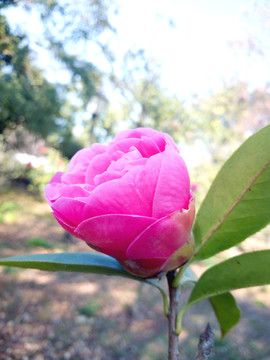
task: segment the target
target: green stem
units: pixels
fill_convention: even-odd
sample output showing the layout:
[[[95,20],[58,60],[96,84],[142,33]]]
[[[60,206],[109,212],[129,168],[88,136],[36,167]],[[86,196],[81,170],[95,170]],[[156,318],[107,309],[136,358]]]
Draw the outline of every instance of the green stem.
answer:
[[[182,329],[182,318],[183,316],[185,311],[186,311],[188,307],[186,304],[179,312],[177,315],[176,320],[176,334],[178,334],[179,335]]]
[[[150,284],[159,290],[161,295],[162,295],[163,303],[163,309],[165,316],[168,316],[169,312],[169,305],[167,296],[165,292],[162,287],[157,284],[156,281],[150,280],[152,279],[148,279],[145,281],[149,284]]]
[[[172,283],[172,286],[176,288],[178,288],[180,284],[181,278],[183,277],[184,273],[185,270],[188,265],[189,264],[182,266],[176,274]]]

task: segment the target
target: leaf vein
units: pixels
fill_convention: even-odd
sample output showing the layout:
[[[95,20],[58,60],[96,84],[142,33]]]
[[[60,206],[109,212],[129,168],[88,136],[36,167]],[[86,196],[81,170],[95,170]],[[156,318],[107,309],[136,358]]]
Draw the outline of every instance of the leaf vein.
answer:
[[[220,227],[224,222],[225,220],[230,214],[249,190],[256,181],[268,167],[270,164],[270,158],[253,177],[249,182],[242,192],[241,192],[224,214],[217,222],[215,226],[213,226],[210,230],[205,236],[201,243],[200,247],[197,249],[196,253],[199,253],[198,252],[201,248],[208,240]],[[197,254],[193,255],[196,256],[196,255]]]

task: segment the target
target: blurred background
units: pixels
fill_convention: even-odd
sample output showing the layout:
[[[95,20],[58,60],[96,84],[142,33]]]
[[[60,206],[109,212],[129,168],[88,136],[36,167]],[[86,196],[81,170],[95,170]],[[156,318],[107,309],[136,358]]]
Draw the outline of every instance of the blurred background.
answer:
[[[196,196],[198,208],[218,170],[224,162],[244,140],[270,122],[270,0],[229,0],[222,2],[211,0],[136,0],[79,0],[75,2],[64,0],[0,0],[0,257],[39,252],[76,251],[86,252],[90,249],[79,240],[68,235],[56,224],[44,199],[43,188],[57,170],[64,171],[69,160],[75,152],[96,142],[107,143],[120,130],[142,126],[168,132],[177,143],[190,171],[192,188]],[[160,360],[166,357],[166,324],[159,295],[152,290],[125,280],[75,274],[52,274],[35,271],[0,268],[0,359],[125,359]],[[243,314],[241,322],[223,342],[217,338],[213,359],[240,360],[269,359],[270,315],[266,308],[270,305],[269,286],[235,292]],[[185,329],[181,335],[183,359],[190,359],[195,354],[198,336],[210,319],[218,333],[218,327],[206,301],[185,316]],[[270,247],[270,232],[269,227],[241,245],[200,264],[195,270],[199,274],[208,266],[229,256],[246,251]]]

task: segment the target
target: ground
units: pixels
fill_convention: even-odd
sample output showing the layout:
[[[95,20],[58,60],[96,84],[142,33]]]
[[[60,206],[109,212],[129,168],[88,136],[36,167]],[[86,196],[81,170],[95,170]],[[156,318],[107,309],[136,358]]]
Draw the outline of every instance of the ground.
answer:
[[[133,281],[115,277],[56,272],[56,273],[1,267],[0,272],[0,360],[29,360],[69,360],[165,360],[167,356],[167,320],[163,313],[161,297],[156,289]],[[224,340],[220,339],[219,328],[208,302],[204,301],[191,308],[184,317],[184,326],[180,337],[181,351],[181,360],[191,360],[195,356],[199,335],[210,321],[216,334],[215,346],[211,359],[218,360],[270,360],[269,338],[270,334],[270,287],[257,287],[234,292],[242,313],[241,321]],[[22,190],[5,190],[0,193],[0,257],[43,252],[88,252],[92,250],[82,241],[67,235],[50,214],[49,206],[43,200]],[[269,247],[269,236],[259,234],[240,248],[236,248],[220,256],[224,257],[242,251]],[[221,259],[217,258],[195,266],[193,270],[199,275],[207,266]],[[186,299],[190,290],[186,289],[182,294],[182,302]],[[165,279],[161,279],[161,284],[166,287]]]

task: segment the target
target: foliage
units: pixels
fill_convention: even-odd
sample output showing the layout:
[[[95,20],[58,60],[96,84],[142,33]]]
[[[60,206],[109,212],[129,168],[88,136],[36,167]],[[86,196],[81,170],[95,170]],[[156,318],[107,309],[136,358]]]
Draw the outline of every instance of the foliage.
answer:
[[[65,0],[61,1],[55,0],[51,1],[41,0],[35,0],[33,1],[27,0],[23,2],[25,7],[30,12],[35,5],[38,8],[46,30],[47,36],[56,39],[62,43],[65,41],[74,46],[74,42],[84,39],[92,40],[96,41],[97,37],[106,30],[112,31],[113,28],[108,19],[108,8],[115,5],[112,1],[104,0],[82,0],[79,5]],[[62,23],[58,21],[60,14],[63,19]]]
[[[194,234],[197,245],[197,250],[195,254],[195,259],[201,259],[209,257],[221,251],[229,248],[242,241],[268,224],[270,217],[270,199],[268,189],[270,181],[270,126],[267,126],[246,141],[232,156],[225,164],[219,172],[198,212],[194,228]]]
[[[0,206],[0,223],[10,222],[10,220],[17,219],[17,211],[21,209],[21,206],[15,202],[13,201],[5,201],[7,202],[3,202]]]
[[[10,152],[5,152],[1,142],[0,143],[0,182],[1,186],[6,185],[9,183],[11,183],[14,179],[23,178],[25,173],[26,169],[25,165],[19,163]]]
[[[62,157],[61,153],[54,148],[45,146],[46,142],[38,136],[26,131],[23,126],[16,127],[16,131],[5,131],[5,140],[0,141],[0,149],[2,150],[0,153],[0,184],[5,186],[18,185],[38,194],[43,194],[43,189],[55,172],[60,171],[65,171],[67,164],[67,159]]]
[[[0,62],[0,105],[1,109],[0,118],[0,134],[2,134],[6,128],[10,128],[22,124],[31,131],[40,134],[45,138],[51,133],[58,130],[57,120],[60,109],[60,102],[55,87],[50,84],[44,77],[40,70],[37,69],[31,62],[30,50],[27,44],[25,35],[16,35],[12,33],[5,17],[0,15],[0,52],[2,55]]]
[[[37,167],[30,167],[28,172],[28,176],[29,182],[28,189],[37,193],[42,194],[44,187],[49,181],[51,177],[55,172],[60,171],[65,171],[67,164],[67,160],[61,156],[61,154],[56,150],[52,148],[46,148],[46,154],[44,163]]]
[[[45,1],[41,0],[31,1],[26,0],[18,2],[7,2],[5,15],[15,6],[29,13],[29,20],[33,14],[38,14],[42,27],[39,46],[42,42],[42,50],[48,53],[51,62],[57,68],[66,72],[66,80],[60,85],[54,80],[52,84],[46,80],[42,72],[33,65],[33,45],[29,35],[16,34],[12,24],[12,31],[5,17],[1,15],[0,30],[0,64],[2,72],[0,76],[0,103],[2,110],[0,120],[0,134],[7,128],[13,128],[19,124],[25,126],[31,131],[38,133],[49,141],[51,145],[60,150],[69,159],[83,144],[74,137],[73,131],[75,124],[79,117],[85,119],[82,125],[86,128],[92,126],[92,114],[86,115],[88,105],[92,97],[97,94],[102,85],[103,74],[93,62],[91,57],[86,55],[89,47],[93,47],[111,61],[112,57],[107,44],[101,40],[101,35],[107,31],[112,33],[113,29],[108,20],[108,11],[114,7],[114,3],[103,0],[93,1],[81,1],[79,6],[67,1]],[[60,16],[62,21],[58,22]]]

